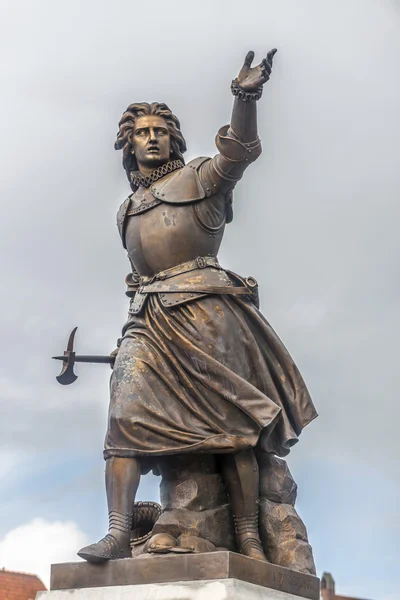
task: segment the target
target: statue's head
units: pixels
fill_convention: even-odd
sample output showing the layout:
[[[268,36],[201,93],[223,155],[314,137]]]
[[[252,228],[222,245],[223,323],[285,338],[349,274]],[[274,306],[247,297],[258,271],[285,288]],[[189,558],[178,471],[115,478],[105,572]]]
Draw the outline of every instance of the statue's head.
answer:
[[[130,173],[138,170],[142,167],[154,169],[171,160],[180,160],[184,163],[183,154],[186,150],[186,142],[180,130],[180,122],[165,103],[139,103],[128,106],[119,123],[119,130],[114,148],[123,151],[122,162],[132,189],[136,189],[131,182]]]

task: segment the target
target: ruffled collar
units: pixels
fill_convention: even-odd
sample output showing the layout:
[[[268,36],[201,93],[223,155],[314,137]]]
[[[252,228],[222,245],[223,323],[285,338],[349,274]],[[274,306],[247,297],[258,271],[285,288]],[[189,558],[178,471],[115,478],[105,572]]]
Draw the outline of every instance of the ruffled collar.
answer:
[[[161,178],[170,173],[183,167],[184,163],[180,160],[175,160],[164,164],[153,171],[147,176],[142,175],[139,171],[133,171],[130,173],[131,183],[137,188],[141,186],[148,187],[154,183]]]

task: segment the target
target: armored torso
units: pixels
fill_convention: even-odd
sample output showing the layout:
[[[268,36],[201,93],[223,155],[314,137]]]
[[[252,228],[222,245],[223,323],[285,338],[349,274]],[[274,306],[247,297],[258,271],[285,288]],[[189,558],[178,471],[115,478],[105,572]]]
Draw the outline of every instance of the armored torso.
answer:
[[[122,239],[134,269],[142,276],[152,276],[157,272],[194,259],[200,256],[216,256],[220,246],[225,226],[227,201],[226,194],[219,190],[217,185],[202,180],[198,170],[211,159],[201,158],[193,161],[181,169],[164,177],[148,188],[141,187],[124,202],[118,215],[118,224]]]

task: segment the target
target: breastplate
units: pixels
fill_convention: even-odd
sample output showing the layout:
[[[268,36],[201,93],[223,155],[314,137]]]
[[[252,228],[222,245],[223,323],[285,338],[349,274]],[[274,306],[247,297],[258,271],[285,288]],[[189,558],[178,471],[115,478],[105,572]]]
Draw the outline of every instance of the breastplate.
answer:
[[[142,206],[140,211],[135,212],[135,208],[128,210],[125,232],[126,247],[132,263],[140,275],[152,276],[154,273],[194,259],[200,256],[216,256],[223,236],[225,221],[214,227],[208,227],[203,223],[201,218],[202,210],[200,205],[204,202],[210,202],[210,198],[188,204],[168,204],[161,201],[154,202],[149,196],[146,205]]]

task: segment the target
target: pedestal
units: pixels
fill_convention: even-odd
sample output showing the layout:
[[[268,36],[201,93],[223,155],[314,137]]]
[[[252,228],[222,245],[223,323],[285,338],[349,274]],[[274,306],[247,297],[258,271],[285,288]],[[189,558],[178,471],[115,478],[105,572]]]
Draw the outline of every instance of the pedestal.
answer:
[[[299,596],[232,579],[224,579],[222,580],[209,580],[190,582],[180,582],[170,583],[103,587],[72,590],[56,590],[48,592],[39,592],[36,600],[299,600]]]
[[[38,593],[37,600],[197,600],[296,600],[300,598],[308,600],[319,600],[319,581],[317,577],[249,558],[239,554],[223,551],[209,553],[172,555],[146,555],[136,558],[110,561],[101,565],[95,565],[84,562],[53,565],[51,573],[51,591]]]

